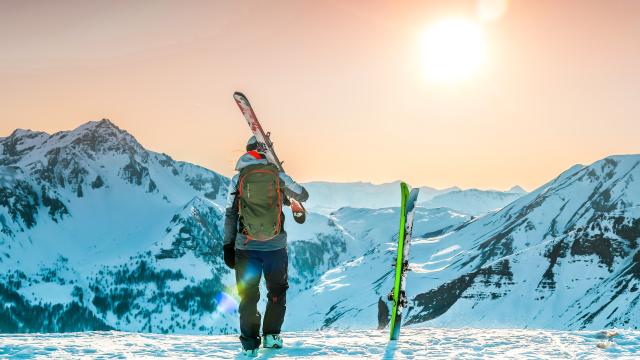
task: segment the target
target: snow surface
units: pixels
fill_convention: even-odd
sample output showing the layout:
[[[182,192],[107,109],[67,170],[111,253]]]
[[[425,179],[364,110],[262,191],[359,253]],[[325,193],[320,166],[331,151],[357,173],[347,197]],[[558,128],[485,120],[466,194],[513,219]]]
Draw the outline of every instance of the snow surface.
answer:
[[[285,348],[279,350],[261,349],[259,358],[352,359],[435,359],[443,358],[470,359],[505,358],[566,359],[637,358],[640,351],[640,331],[567,331],[496,329],[479,329],[403,328],[399,341],[389,343],[387,331],[369,330],[343,332],[333,331],[284,333]],[[231,335],[204,336],[200,335],[171,335],[116,332],[88,332],[84,333],[0,335],[0,357],[15,358],[81,358],[86,359],[113,358],[117,359],[172,358],[244,359],[237,336]]]

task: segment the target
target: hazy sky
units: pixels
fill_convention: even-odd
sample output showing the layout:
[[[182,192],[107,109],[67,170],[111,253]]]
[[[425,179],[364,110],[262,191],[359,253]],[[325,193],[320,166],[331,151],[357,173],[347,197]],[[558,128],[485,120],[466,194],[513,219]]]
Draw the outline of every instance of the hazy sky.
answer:
[[[235,89],[246,92],[264,126],[273,133],[276,148],[289,173],[301,181],[319,180],[384,182],[403,178],[414,185],[477,187],[504,189],[518,183],[531,191],[575,163],[589,163],[611,154],[640,153],[640,1],[512,0],[502,18],[483,24],[488,45],[487,60],[470,79],[453,84],[434,83],[424,76],[420,36],[432,24],[449,17],[476,17],[476,1],[157,1],[0,1],[0,137],[18,127],[51,132],[75,128],[82,123],[106,117],[135,136],[147,148],[230,175],[250,133],[231,97]]]

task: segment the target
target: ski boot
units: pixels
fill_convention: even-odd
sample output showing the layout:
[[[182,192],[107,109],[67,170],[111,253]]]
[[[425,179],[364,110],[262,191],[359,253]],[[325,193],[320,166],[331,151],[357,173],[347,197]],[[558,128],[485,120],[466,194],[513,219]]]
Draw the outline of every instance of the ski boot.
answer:
[[[279,334],[275,334],[273,335],[265,335],[263,339],[263,344],[264,348],[266,348],[279,349],[283,347],[283,341],[280,335]]]
[[[257,348],[255,349],[247,350],[243,350],[242,353],[247,357],[253,358],[257,357],[259,353],[259,349]]]

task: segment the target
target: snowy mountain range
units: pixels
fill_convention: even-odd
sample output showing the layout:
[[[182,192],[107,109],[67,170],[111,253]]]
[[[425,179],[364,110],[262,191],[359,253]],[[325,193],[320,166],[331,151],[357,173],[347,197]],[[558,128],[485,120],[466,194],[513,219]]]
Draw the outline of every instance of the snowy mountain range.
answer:
[[[640,155],[611,156],[587,166],[574,166],[553,180],[501,210],[472,222],[460,230],[439,238],[432,246],[435,254],[448,253],[438,258],[442,267],[437,280],[424,277],[415,280],[419,288],[430,290],[416,292],[408,313],[408,323],[430,323],[434,325],[461,325],[464,317],[466,325],[481,324],[495,326],[538,327],[573,329],[640,326],[640,249],[637,244],[640,237]],[[483,314],[471,318],[468,314]]]
[[[327,215],[343,207],[365,208],[376,209],[397,206],[400,195],[400,181],[378,185],[364,182],[343,183],[321,182],[311,182],[303,185],[315,196],[309,200],[305,206],[311,211]],[[438,189],[426,186],[421,186],[418,201],[419,206],[427,208],[449,208],[472,215],[477,216],[502,208],[527,192],[519,186],[515,186],[506,191],[470,189],[463,190],[457,187]]]
[[[195,322],[200,326],[197,314],[208,314],[214,308],[212,299],[223,287],[222,280],[229,272],[219,260],[215,249],[221,246],[220,224],[228,179],[207,169],[174,160],[166,155],[147,151],[130,135],[107,120],[88,123],[72,131],[64,131],[52,135],[19,129],[0,141],[2,182],[0,189],[0,266],[1,271],[0,296],[4,304],[0,324],[3,331],[58,331],[117,328],[153,331],[166,331],[162,324],[168,307],[176,309],[171,326],[187,330]]]
[[[553,180],[497,212],[475,219],[444,233],[424,234],[418,229],[411,246],[411,270],[407,282],[408,307],[405,324],[442,327],[497,327],[575,329],[597,329],[609,327],[623,327],[637,329],[640,325],[640,201],[640,155],[608,157],[589,166],[574,166]],[[377,325],[377,299],[384,298],[392,285],[390,262],[395,250],[394,237],[398,235],[390,230],[388,234],[376,234],[378,246],[354,260],[326,273],[304,298],[293,306],[293,313],[303,312],[303,308],[318,308],[306,319],[317,328],[371,328]],[[354,236],[361,237],[368,231],[354,227]],[[381,222],[376,220],[374,227],[379,230]]]
[[[85,124],[74,130],[51,134],[20,129],[0,140],[0,293],[0,331],[15,332],[117,329],[130,331],[222,333],[235,331],[237,322],[234,310],[237,304],[232,273],[224,266],[221,258],[223,209],[229,179],[214,172],[146,150],[128,133],[107,120]],[[325,272],[362,251],[361,243],[354,242],[339,224],[325,215],[310,213],[304,227],[287,222],[292,263],[290,270],[291,295],[306,290]]]
[[[0,140],[0,332],[37,332],[115,329],[129,331],[196,333],[233,333],[237,331],[237,300],[232,273],[224,266],[221,257],[223,209],[229,180],[218,173],[144,149],[135,138],[106,119],[54,134],[19,129]],[[610,157],[588,166],[575,166],[547,184],[528,194],[518,187],[506,192],[424,188],[416,216],[408,288],[410,306],[405,316],[408,325],[461,326],[467,325],[563,328],[572,329],[640,325],[638,315],[640,260],[637,241],[640,236],[640,155]],[[287,329],[350,328],[376,328],[378,299],[390,290],[393,254],[398,230],[398,185],[309,183],[309,217],[302,227],[288,220],[290,263]]]
[[[418,202],[418,206],[429,208],[435,208],[444,207],[476,216],[480,216],[500,209],[527,193],[520,186],[515,186],[507,192],[492,190],[485,190],[473,189],[448,191],[437,195],[428,200]]]

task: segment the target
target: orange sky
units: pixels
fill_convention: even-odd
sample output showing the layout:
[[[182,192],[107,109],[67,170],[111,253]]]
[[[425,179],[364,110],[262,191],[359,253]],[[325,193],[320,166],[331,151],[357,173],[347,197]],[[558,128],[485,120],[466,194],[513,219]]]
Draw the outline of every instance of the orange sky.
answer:
[[[537,0],[512,0],[504,17],[484,24],[489,47],[487,64],[467,81],[448,85],[433,83],[424,78],[419,36],[433,22],[452,16],[475,17],[476,1],[92,1],[5,1],[0,2],[0,136],[6,136],[16,127],[53,132],[105,117],[132,133],[146,147],[229,175],[250,133],[231,97],[235,89],[247,93],[265,127],[272,132],[278,153],[290,174],[301,181],[321,180],[386,182],[402,178],[415,185],[475,187],[505,189],[517,183],[531,190],[575,163],[589,163],[610,154],[640,153],[640,40],[640,1]]]

